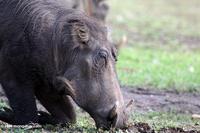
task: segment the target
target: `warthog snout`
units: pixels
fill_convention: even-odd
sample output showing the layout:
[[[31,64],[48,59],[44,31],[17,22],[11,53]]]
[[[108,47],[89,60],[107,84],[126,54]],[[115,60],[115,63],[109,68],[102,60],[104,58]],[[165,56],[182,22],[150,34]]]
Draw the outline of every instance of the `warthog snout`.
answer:
[[[109,112],[107,117],[103,120],[102,118],[97,119],[97,117],[95,120],[97,128],[100,128],[105,130],[109,130],[111,128],[122,128],[126,127],[127,123],[127,115],[124,108],[120,108],[116,103]],[[102,113],[101,115],[103,115]]]
[[[105,130],[109,130],[111,128],[118,128],[122,129],[127,127],[128,125],[128,113],[127,113],[129,108],[133,105],[133,100],[130,100],[125,107],[120,107],[119,103],[117,102],[112,108],[109,112],[109,113],[108,117],[107,122],[96,122],[96,126],[99,128],[101,128]]]

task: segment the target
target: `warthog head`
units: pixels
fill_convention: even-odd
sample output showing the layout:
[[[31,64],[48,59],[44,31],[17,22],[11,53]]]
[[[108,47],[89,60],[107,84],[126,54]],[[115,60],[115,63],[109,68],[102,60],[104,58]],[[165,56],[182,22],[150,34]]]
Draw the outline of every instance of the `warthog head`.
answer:
[[[64,35],[69,36],[63,43],[67,44],[71,43],[71,47],[68,48],[69,55],[68,56],[68,62],[65,68],[63,77],[59,77],[57,78],[65,84],[65,88],[67,92],[79,106],[89,113],[95,121],[97,127],[100,128],[108,129],[112,127],[115,128],[121,128],[125,126],[127,121],[127,117],[125,111],[125,107],[123,97],[120,88],[115,68],[116,60],[116,51],[114,46],[109,41],[107,28],[95,21],[88,18],[80,19],[76,17],[76,18],[67,22],[66,26],[63,26]]]

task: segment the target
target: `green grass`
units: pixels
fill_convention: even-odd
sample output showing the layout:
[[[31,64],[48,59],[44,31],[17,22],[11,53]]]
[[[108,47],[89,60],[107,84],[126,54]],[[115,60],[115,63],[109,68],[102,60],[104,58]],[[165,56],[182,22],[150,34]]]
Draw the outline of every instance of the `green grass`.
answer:
[[[119,61],[117,67],[119,78],[122,84],[141,87],[149,87],[161,89],[174,89],[184,91],[200,91],[200,56],[199,52],[200,44],[200,24],[200,18],[199,14],[200,10],[200,0],[190,0],[192,1],[184,0],[154,0],[150,1],[132,0],[127,0],[122,4],[117,0],[109,0],[111,7],[110,13],[108,18],[108,22],[113,28],[113,39],[119,41],[123,36],[127,36],[129,48],[122,49],[119,53]]]
[[[177,50],[165,50],[158,48],[157,49],[153,48],[133,47],[135,48],[124,48],[120,50],[119,56],[119,60],[117,64],[118,75],[121,82],[124,85],[143,87],[148,87],[162,89],[174,89],[182,91],[200,91],[200,53],[191,51]]]
[[[30,129],[31,125],[17,126],[7,125],[9,124],[4,123],[0,123],[0,133],[2,132],[6,132],[23,133],[32,133],[51,132],[63,132],[70,133],[74,132],[79,133],[86,133],[90,132],[91,133],[95,133],[97,131],[95,125],[94,121],[92,119],[87,113],[83,112],[79,109],[77,109],[77,120],[76,124],[70,125],[67,127],[62,127],[59,125],[56,126],[52,125],[45,125],[41,127],[42,126],[38,125],[32,126],[35,128]],[[1,105],[4,105],[2,106],[0,106],[0,108],[3,107],[8,106],[5,103],[1,102]]]
[[[193,119],[192,119],[190,115],[178,114],[174,112],[162,113],[164,112],[149,112],[147,113],[133,113],[131,119],[135,122],[147,122],[152,128],[156,130],[160,130],[162,128],[173,127],[177,127],[184,128],[186,130],[191,130],[191,126],[194,129],[200,130],[200,121]]]
[[[147,113],[132,112],[132,113],[129,118],[129,122],[132,123],[136,123],[140,122],[144,123],[144,122],[149,124],[151,128],[152,128],[157,131],[161,129],[161,128],[174,127],[178,127],[182,128],[186,130],[200,130],[200,121],[192,119],[191,115],[179,114],[172,112],[164,113],[166,112],[145,112]],[[77,123],[68,127],[64,127],[58,126],[48,125],[41,127],[33,129],[28,129],[28,126],[21,126],[23,127],[18,126],[10,127],[8,129],[8,125],[4,123],[2,124],[1,122],[0,127],[0,132],[5,132],[24,133],[29,133],[54,132],[64,132],[69,133],[73,132],[80,133],[95,133],[98,131],[95,126],[94,122],[89,116],[89,115],[83,112],[79,109],[77,111],[78,115],[77,119]],[[113,132],[120,133],[124,132],[121,130],[113,130]],[[108,133],[111,131],[103,131],[99,130],[99,132]],[[128,131],[125,132],[129,133]]]

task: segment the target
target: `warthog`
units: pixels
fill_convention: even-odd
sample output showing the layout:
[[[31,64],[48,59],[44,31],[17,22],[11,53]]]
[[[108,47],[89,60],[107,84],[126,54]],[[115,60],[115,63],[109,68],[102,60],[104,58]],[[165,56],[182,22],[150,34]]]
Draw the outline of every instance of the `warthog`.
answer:
[[[7,97],[11,108],[5,112],[0,114],[0,119],[11,124],[17,124],[39,123],[44,124],[49,123],[51,124],[74,123],[76,119],[73,106],[70,101],[70,97],[74,100],[76,104],[90,114],[95,121],[97,127],[107,129],[112,127],[121,128],[127,123],[123,97],[122,96],[115,69],[116,53],[114,46],[110,44],[107,35],[107,28],[103,25],[92,19],[83,13],[72,9],[65,9],[65,0],[0,0],[0,82]],[[37,111],[35,97],[39,100],[44,107],[49,111],[47,113]]]

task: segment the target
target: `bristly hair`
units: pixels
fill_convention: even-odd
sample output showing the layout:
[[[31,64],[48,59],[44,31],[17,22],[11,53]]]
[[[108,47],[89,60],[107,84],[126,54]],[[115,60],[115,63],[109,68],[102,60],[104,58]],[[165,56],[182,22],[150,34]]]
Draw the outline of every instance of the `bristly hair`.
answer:
[[[3,17],[4,12],[8,12],[8,13],[12,14],[13,18],[19,17],[20,15],[20,19],[24,22],[24,28],[26,28],[26,26],[31,25],[33,32],[36,28],[38,32],[42,30],[47,26],[53,26],[55,23],[55,21],[60,24],[66,25],[66,20],[62,19],[63,20],[59,19],[61,17],[59,16],[64,16],[69,19],[76,19],[82,21],[88,21],[88,17],[85,13],[84,18],[83,15],[84,14],[79,11],[75,10],[68,10],[68,4],[66,0],[0,0],[0,17]],[[89,28],[95,28],[95,24],[90,18],[90,25],[94,25],[93,26]],[[0,22],[1,24],[1,19]],[[1,35],[1,30],[0,33]]]
[[[105,27],[89,17],[86,14],[76,10],[68,9],[67,0],[0,0],[0,40],[8,40],[14,36],[16,37],[15,41],[26,32],[25,34],[32,34],[30,38],[40,38],[42,33],[48,34],[48,38],[53,40],[48,41],[52,43],[48,46],[50,46],[52,51],[51,53],[54,59],[54,62],[62,62],[67,59],[64,56],[62,60],[62,58],[58,56],[58,50],[60,46],[59,45],[63,43],[59,42],[65,40],[62,38],[67,38],[67,36],[74,36],[70,30],[72,27],[73,22],[79,21],[84,23],[89,28],[92,33],[91,35],[96,36],[95,34],[101,33],[104,34]],[[66,43],[68,48],[72,49],[74,48],[72,40],[68,38]],[[99,39],[104,39],[104,37],[98,35]],[[62,52],[67,54],[65,50]],[[45,41],[44,38],[40,40]],[[55,67],[59,69],[59,66]]]
[[[27,25],[30,24],[32,24],[34,30],[36,28],[39,23],[41,28],[42,27],[44,27],[40,24],[45,24],[43,25],[49,24],[51,25],[57,14],[63,10],[67,9],[66,8],[65,5],[67,4],[65,0],[2,0],[2,2],[0,2],[4,4],[4,6],[7,6],[7,10],[5,10],[3,11],[12,10],[13,16],[20,16]]]

